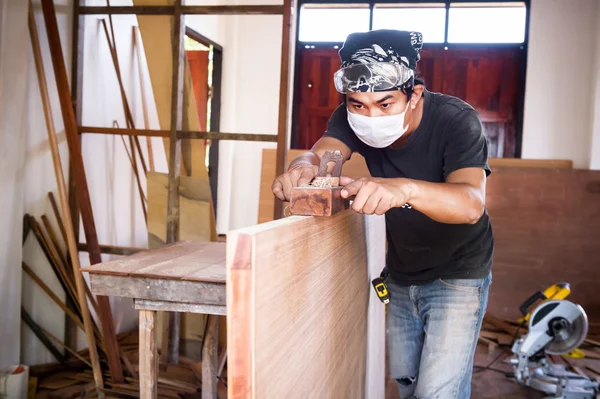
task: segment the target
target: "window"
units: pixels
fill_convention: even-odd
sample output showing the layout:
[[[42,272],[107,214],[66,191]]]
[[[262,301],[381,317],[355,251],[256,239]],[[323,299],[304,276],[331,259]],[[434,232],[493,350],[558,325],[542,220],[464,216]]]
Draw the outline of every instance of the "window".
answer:
[[[299,40],[303,42],[343,42],[350,33],[369,30],[370,16],[370,10],[368,5],[357,4],[352,6],[320,5],[303,6],[300,11],[299,26]]]
[[[446,12],[444,3],[424,3],[422,4],[376,4],[373,15],[373,29],[393,29],[417,31],[422,33],[424,42],[429,43],[444,43]]]
[[[448,43],[524,43],[525,31],[526,9],[524,3],[451,3],[449,12]]]

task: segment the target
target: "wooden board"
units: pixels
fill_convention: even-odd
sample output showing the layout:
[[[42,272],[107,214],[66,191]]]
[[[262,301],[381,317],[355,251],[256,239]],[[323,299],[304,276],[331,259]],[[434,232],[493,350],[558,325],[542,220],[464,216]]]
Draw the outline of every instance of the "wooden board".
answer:
[[[211,241],[211,229],[207,219],[210,208],[210,192],[208,180],[181,175],[179,192],[180,196],[180,229],[179,236],[180,240]],[[147,177],[148,213],[148,234],[149,248],[156,248],[166,244],[166,231],[168,187],[168,175],[156,172],[148,172]]]
[[[369,309],[372,289],[369,280],[369,257],[373,269],[379,273],[383,265],[385,230],[381,219],[369,219],[350,210],[331,217],[291,217],[228,233],[227,245],[228,396],[228,398],[362,398],[366,397],[383,398],[384,374],[383,335],[384,329],[383,306],[380,302],[370,318]],[[373,393],[366,396],[366,385]],[[373,362],[367,367],[367,359]]]
[[[161,129],[170,129],[171,107],[172,67],[172,45],[171,40],[173,33],[172,17],[162,16],[137,16],[141,36],[145,53]],[[182,140],[182,145],[185,174],[182,170],[182,175],[189,175],[208,180],[208,174],[205,164],[205,157],[204,140]],[[197,112],[196,102],[188,66],[186,64],[184,79],[184,109],[183,130],[200,131],[200,124]],[[133,5],[165,5],[174,3],[167,0],[133,0]],[[167,161],[169,156],[169,141],[165,138],[164,142]],[[209,221],[208,213],[205,220]]]
[[[600,257],[600,171],[564,169],[506,168],[496,167],[488,180],[486,201],[495,237],[495,249],[493,271],[493,279],[488,310],[498,318],[517,318],[519,305],[536,291],[558,282],[565,281],[571,283],[571,295],[567,298],[582,305],[592,321],[600,316],[600,298],[597,293],[600,282],[597,271]]]
[[[271,186],[275,177],[275,149],[264,149],[262,156],[262,163],[260,189],[258,223],[264,223],[273,220],[273,215],[274,197],[271,190]],[[545,168],[572,168],[572,161],[566,160],[544,160],[522,159],[498,158],[490,158],[489,163],[492,168],[503,166]],[[370,176],[369,172],[364,159],[360,154],[353,154],[350,160],[344,163],[342,175],[357,178]],[[287,156],[288,164],[297,156],[307,150],[289,150]]]

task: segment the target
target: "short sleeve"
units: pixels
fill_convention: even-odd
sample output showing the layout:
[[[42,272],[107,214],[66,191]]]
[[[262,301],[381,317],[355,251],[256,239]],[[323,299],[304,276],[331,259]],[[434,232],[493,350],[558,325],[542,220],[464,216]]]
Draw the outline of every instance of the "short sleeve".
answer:
[[[450,124],[446,132],[446,136],[444,152],[444,162],[443,171],[445,179],[454,171],[464,168],[468,168],[479,167],[485,170],[487,177],[491,172],[488,162],[488,149],[487,140],[483,133],[482,125],[478,114],[473,109],[465,109],[458,114]]]
[[[345,104],[342,104],[336,108],[329,119],[326,132],[324,133],[323,137],[331,137],[341,141],[349,147],[353,153],[355,152],[362,153],[362,149],[364,148],[364,144],[360,141],[351,128],[347,120],[347,109]]]

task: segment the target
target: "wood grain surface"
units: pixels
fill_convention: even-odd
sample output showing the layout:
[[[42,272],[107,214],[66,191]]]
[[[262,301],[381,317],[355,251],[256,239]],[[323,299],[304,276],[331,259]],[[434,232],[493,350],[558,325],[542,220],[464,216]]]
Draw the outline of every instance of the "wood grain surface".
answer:
[[[346,210],[334,216],[321,218],[295,216],[228,233],[227,250],[228,390],[228,398],[364,398],[367,380],[375,387],[379,381],[383,393],[383,356],[369,357],[374,364],[367,368],[367,349],[369,338],[382,337],[371,330],[369,335],[367,323],[380,333],[384,331],[384,318],[380,317],[368,323],[370,294],[368,252],[370,246],[384,243],[385,230],[380,222],[367,237],[366,217]],[[366,377],[367,371],[380,374],[380,378]],[[378,252],[380,262],[385,251],[382,245]],[[380,263],[374,266],[378,273],[384,265]]]
[[[533,293],[557,282],[565,281],[571,283],[571,295],[567,298],[583,306],[591,320],[600,317],[600,298],[597,294],[600,283],[597,272],[600,260],[600,171],[566,169],[504,168],[497,167],[487,181],[487,206],[495,236],[495,248],[492,284],[488,311],[500,318],[517,318],[519,305]]]

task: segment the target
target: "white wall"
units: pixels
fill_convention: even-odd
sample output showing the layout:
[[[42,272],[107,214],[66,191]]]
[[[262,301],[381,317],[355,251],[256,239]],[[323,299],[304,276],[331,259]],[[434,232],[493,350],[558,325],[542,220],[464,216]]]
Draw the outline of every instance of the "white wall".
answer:
[[[598,151],[594,153],[594,160],[590,151],[593,120],[593,101],[597,102],[598,95],[594,84],[597,80],[598,68],[593,68],[597,58],[600,20],[598,10],[600,3],[596,0],[532,0],[531,10],[525,100],[522,157],[541,159],[572,159],[576,168],[589,168],[591,164],[598,165],[600,161]],[[596,127],[595,134],[599,134]]]
[[[590,169],[600,169],[600,1],[597,1],[596,8],[596,36],[595,61],[593,69],[596,78],[591,82],[592,92],[592,100],[591,104],[592,112],[591,139],[592,140],[591,151],[591,158]]]
[[[28,84],[26,75],[21,72],[27,68],[27,53],[22,50],[29,46],[27,24],[27,2],[17,2],[10,0],[0,0],[0,182],[2,186],[0,197],[0,278],[0,303],[2,307],[0,327],[0,369],[19,362],[20,333],[21,277],[21,238],[23,209],[24,173],[26,119],[25,111],[27,104],[26,89]]]

